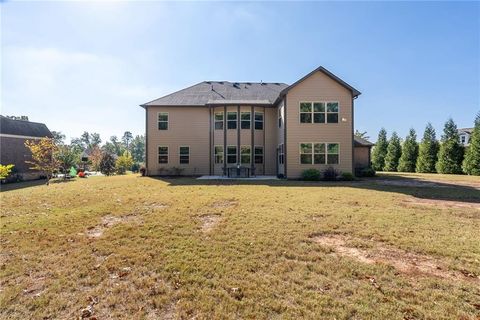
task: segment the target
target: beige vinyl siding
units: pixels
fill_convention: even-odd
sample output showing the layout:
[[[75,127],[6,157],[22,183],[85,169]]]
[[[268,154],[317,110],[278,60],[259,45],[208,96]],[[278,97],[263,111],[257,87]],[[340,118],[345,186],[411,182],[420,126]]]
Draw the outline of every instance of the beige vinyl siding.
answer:
[[[282,100],[279,104],[277,110],[276,120],[275,124],[277,133],[276,137],[277,137],[275,146],[277,149],[279,145],[284,143],[285,125],[285,113],[284,100]],[[278,164],[278,173],[280,174],[284,174],[284,164]],[[280,128],[278,125],[278,112],[279,112],[282,118],[282,124]],[[276,153],[276,149],[275,150],[275,157],[277,157],[275,160],[275,166],[278,161],[278,158]]]
[[[353,133],[352,128],[353,124],[352,95],[350,91],[323,73],[319,71],[303,81],[290,90],[286,96],[287,106],[287,152],[286,156],[287,162],[287,178],[296,178],[300,177],[302,171],[309,168],[315,168],[323,170],[331,166],[340,171],[345,172],[352,172],[353,160],[352,148],[353,140]],[[314,165],[300,164],[299,145],[303,142],[334,143],[338,143],[340,148],[339,152],[340,157],[338,165]],[[300,123],[299,112],[299,104],[304,101],[334,101],[339,103],[339,108],[338,123]]]
[[[173,167],[179,168],[183,168],[182,175],[205,175],[209,174],[209,110],[205,107],[148,107],[148,175],[173,174]],[[169,158],[169,164],[158,164],[158,146],[168,146]],[[168,130],[158,130],[158,125],[157,121],[159,112],[168,112],[169,117]],[[180,146],[190,146],[190,155],[189,164],[180,164]]]
[[[265,108],[264,123],[265,143],[264,152],[265,172],[262,174],[269,175],[276,175],[276,152],[277,136],[276,138],[277,130],[277,108]]]

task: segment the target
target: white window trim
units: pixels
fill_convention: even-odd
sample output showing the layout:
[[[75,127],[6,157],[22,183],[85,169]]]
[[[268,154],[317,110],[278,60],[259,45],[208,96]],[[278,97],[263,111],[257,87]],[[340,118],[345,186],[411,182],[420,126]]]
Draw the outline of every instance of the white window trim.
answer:
[[[157,148],[157,164],[162,165],[169,164],[170,162],[170,150],[169,146],[165,145],[158,145]],[[159,160],[160,155],[159,148],[161,147],[166,147],[167,149],[167,163],[160,163]],[[162,156],[164,156],[163,154]]]
[[[339,101],[333,100],[327,100],[323,101],[300,101],[298,107],[298,123],[302,125],[306,125],[310,124],[315,125],[337,125],[341,122],[340,113],[340,105]],[[325,112],[322,113],[325,115],[325,122],[323,123],[315,123],[314,120],[314,103],[324,103],[325,105]],[[311,117],[311,122],[301,122],[301,113],[309,113],[307,112],[302,112],[300,111],[300,107],[302,103],[311,103],[312,105],[311,113],[310,111]],[[338,112],[327,112],[327,103],[337,103],[338,107]],[[328,123],[327,120],[327,115],[330,114],[334,114],[337,113],[338,115],[338,122],[336,123]]]
[[[264,112],[260,111],[254,111],[253,120],[254,118],[254,128],[252,129],[262,131],[265,129],[264,120],[265,122],[265,116]],[[262,121],[256,120],[255,118],[255,114],[258,114],[256,113],[261,114],[262,114]],[[256,129],[256,124],[257,122],[261,122],[262,124],[262,129]]]
[[[241,111],[240,114],[240,129],[243,130],[251,130],[251,124],[252,116],[251,111]],[[246,129],[243,129],[242,126],[242,122],[247,121],[247,120],[242,120],[242,119],[241,115],[247,113],[250,115],[250,119],[248,120],[249,124],[250,128]]]
[[[309,166],[307,165],[313,166],[317,165],[330,166],[340,165],[340,148],[340,143],[336,142],[300,142],[299,145],[299,155],[298,160],[300,165],[302,165]],[[319,164],[315,164],[314,161],[314,155],[315,157],[314,148],[314,144],[324,144],[325,146],[325,163]],[[301,155],[306,153],[301,153],[301,144],[308,144],[311,143],[312,145],[312,154],[311,152],[312,158],[312,163],[308,164],[302,163],[301,160]],[[328,144],[337,144],[338,146],[338,153],[335,154],[338,155],[338,163],[336,164],[328,164]]]
[[[282,143],[283,144],[278,144],[278,150],[279,150],[278,154],[278,158],[277,160],[278,164],[283,165],[284,165],[285,161],[285,155],[284,148],[284,144]],[[284,161],[280,162],[280,156],[283,156],[282,159]]]
[[[168,131],[170,128],[169,122],[170,118],[169,116],[169,112],[157,112],[157,131]],[[167,124],[167,129],[165,130],[159,129],[159,123],[162,122],[166,122]],[[167,119],[169,120],[166,121],[160,121],[159,119],[159,115],[161,114],[165,114],[167,115]]]
[[[181,145],[178,150],[179,150],[179,164],[182,165],[190,165],[190,159],[191,155],[190,150],[190,146],[188,145]],[[187,147],[188,149],[188,163],[182,163],[180,162],[181,160],[181,156],[185,156],[185,154],[181,154],[181,152],[180,151],[182,147]]]
[[[224,146],[222,145],[215,145],[214,148],[214,164],[219,165],[223,165],[225,162],[225,153]],[[216,160],[217,153],[215,153],[216,147],[221,147],[222,149],[222,161],[221,163],[217,163]]]
[[[225,156],[224,163],[229,164],[234,164],[232,163],[228,163],[228,148],[231,147],[235,147],[236,149],[235,155],[236,159],[235,165],[239,163],[238,154],[238,146],[236,145],[227,145],[226,150],[224,152]]]

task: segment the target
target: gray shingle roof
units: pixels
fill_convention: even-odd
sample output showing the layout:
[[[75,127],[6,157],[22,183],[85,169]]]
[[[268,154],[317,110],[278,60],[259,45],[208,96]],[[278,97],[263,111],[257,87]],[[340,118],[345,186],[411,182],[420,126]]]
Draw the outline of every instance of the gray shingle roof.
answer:
[[[247,102],[249,104],[266,105],[265,101],[270,105],[276,105],[285,94],[291,89],[312,75],[317,72],[321,72],[351,91],[353,97],[357,97],[361,93],[326,69],[320,66],[290,86],[284,83],[233,82],[225,81],[205,81],[154,100],[141,105],[142,107],[153,106],[203,106],[215,104],[233,104],[241,102]]]
[[[15,135],[35,137],[52,137],[52,134],[45,124],[21,120],[14,120],[0,115],[0,133],[3,134]]]
[[[466,133],[471,134],[473,133],[473,129],[475,128],[460,128],[462,129],[458,129],[458,133]]]
[[[374,144],[365,139],[361,138],[357,136],[354,136],[354,146],[374,146]]]
[[[283,83],[263,83],[243,82],[213,81],[205,81],[165,96],[144,104],[141,106],[202,106],[210,104],[227,103],[225,104],[241,101],[255,102],[261,104],[273,104],[282,90],[289,86]]]

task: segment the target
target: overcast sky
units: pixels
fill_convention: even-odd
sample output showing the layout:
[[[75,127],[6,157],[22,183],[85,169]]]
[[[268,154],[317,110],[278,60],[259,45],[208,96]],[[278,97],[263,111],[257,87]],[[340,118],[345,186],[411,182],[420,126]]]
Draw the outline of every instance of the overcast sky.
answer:
[[[99,132],[104,140],[128,130],[136,134],[144,133],[144,111],[138,105],[203,80],[259,81],[292,83],[321,64],[363,93],[356,101],[355,125],[357,129],[368,132],[374,141],[382,125],[390,133],[395,129],[403,138],[410,127],[417,129],[419,137],[429,120],[439,131],[448,117],[452,117],[460,128],[472,126],[474,116],[480,109],[480,6],[478,2],[426,2],[316,3],[308,2],[202,3],[118,2],[1,2],[1,115],[28,115],[31,121],[44,122],[52,130],[63,131],[69,138],[78,136],[84,131]]]

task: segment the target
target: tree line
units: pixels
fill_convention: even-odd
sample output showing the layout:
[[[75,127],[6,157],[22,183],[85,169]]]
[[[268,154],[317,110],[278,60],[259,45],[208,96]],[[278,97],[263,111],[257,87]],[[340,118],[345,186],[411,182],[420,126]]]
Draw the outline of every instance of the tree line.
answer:
[[[480,175],[480,113],[478,113],[475,120],[474,130],[470,138],[470,145],[465,148],[460,142],[457,126],[451,118],[445,123],[442,136],[439,142],[436,137],[436,133],[431,123],[427,124],[421,141],[418,144],[415,129],[410,129],[403,143],[397,133],[393,132],[389,140],[387,137],[387,132],[383,127],[379,132],[377,142],[372,152],[372,168],[378,171],[388,171],[432,173]]]

